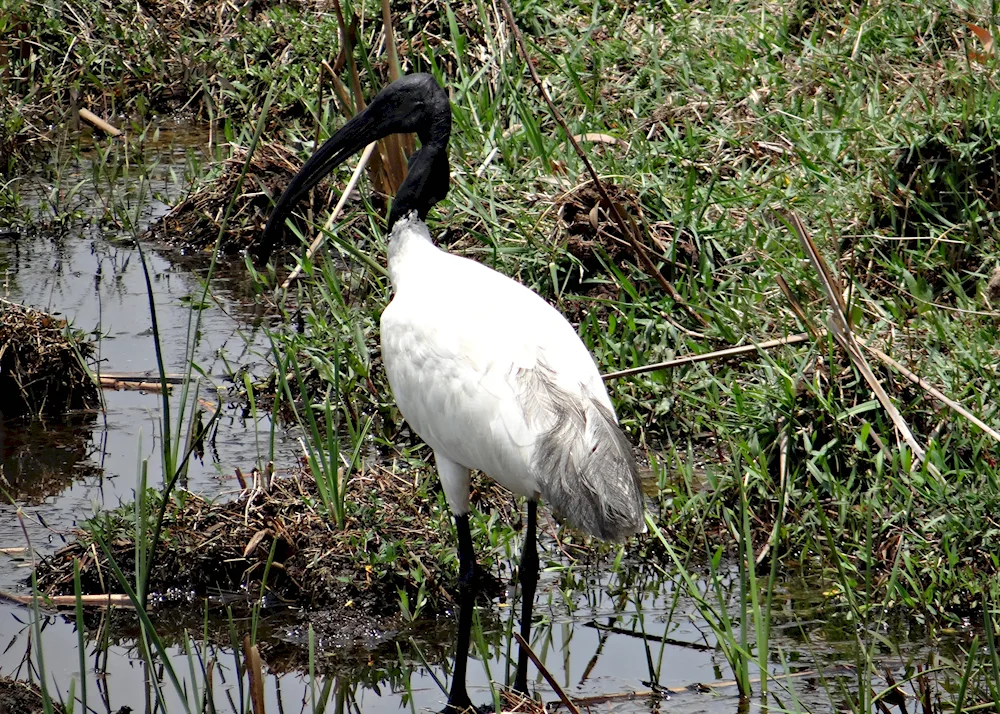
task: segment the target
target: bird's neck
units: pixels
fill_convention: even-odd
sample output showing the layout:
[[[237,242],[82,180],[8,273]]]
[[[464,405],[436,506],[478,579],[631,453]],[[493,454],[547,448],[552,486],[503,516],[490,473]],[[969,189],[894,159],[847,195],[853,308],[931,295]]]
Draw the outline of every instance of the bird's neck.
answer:
[[[389,233],[388,248],[388,267],[392,284],[397,290],[406,281],[412,277],[426,276],[428,267],[425,263],[441,252],[434,246],[427,225],[413,212],[396,222]]]
[[[448,132],[450,128],[450,114],[448,121],[432,127],[435,133],[428,133],[422,137],[422,146],[411,155],[408,162],[407,174],[394,197],[388,221],[390,227],[415,211],[420,219],[426,218],[431,207],[446,197],[450,183],[450,172],[448,156]]]

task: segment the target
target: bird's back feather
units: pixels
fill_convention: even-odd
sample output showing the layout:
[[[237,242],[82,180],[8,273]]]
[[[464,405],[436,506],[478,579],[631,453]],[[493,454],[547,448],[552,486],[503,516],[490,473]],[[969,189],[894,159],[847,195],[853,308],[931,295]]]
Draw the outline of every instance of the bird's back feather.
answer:
[[[519,374],[520,398],[525,407],[525,414],[546,414],[545,419],[538,419],[540,435],[536,442],[534,459],[537,469],[546,476],[539,481],[542,496],[556,514],[568,520],[577,528],[606,540],[618,540],[644,530],[642,493],[637,467],[628,441],[618,425],[614,412],[592,395],[568,394],[557,385],[549,368],[540,366],[533,370]]]

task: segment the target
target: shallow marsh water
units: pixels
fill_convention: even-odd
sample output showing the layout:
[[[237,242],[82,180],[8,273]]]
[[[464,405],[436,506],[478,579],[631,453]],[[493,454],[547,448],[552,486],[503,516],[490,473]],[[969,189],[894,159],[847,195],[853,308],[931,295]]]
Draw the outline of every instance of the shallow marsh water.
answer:
[[[607,576],[593,576],[566,601],[556,572],[544,574],[538,590],[533,647],[558,682],[574,697],[614,697],[594,704],[594,711],[736,712],[740,705],[732,675],[709,629],[686,598],[674,598],[672,582],[653,579],[625,599],[609,596]],[[0,504],[0,548],[24,545],[26,528],[34,548],[43,554],[60,547],[76,524],[96,511],[132,501],[139,459],[149,458],[151,484],[157,484],[160,395],[133,391],[105,391],[106,412],[80,416],[61,426],[39,423],[0,432],[0,458],[16,504]],[[8,298],[66,317],[79,329],[99,332],[102,372],[156,372],[156,365],[145,282],[138,253],[126,237],[88,227],[59,235],[39,234],[0,244],[0,261]],[[850,673],[842,686],[832,683],[834,668],[855,661],[854,630],[809,616],[806,604],[817,597],[813,591],[808,597],[790,598],[775,618],[772,649],[785,657],[770,664],[774,673],[819,669],[825,673],[771,685],[787,701],[813,711],[827,711],[842,689],[850,696]],[[401,660],[380,654],[365,667],[337,677],[330,706],[355,711],[440,710],[445,699],[435,680],[448,681],[454,624],[442,621],[436,650],[444,654],[444,663],[424,667],[408,647]],[[260,369],[268,353],[265,337],[255,328],[256,312],[238,299],[239,279],[215,277],[211,287],[217,301],[204,308],[196,361],[208,375],[221,375],[226,363]],[[267,456],[260,449],[271,426],[265,418],[254,422],[223,403],[224,414],[206,455],[191,466],[187,487],[212,497],[235,491],[234,468],[248,470]],[[150,249],[147,253],[167,371],[183,371],[192,297],[202,293],[199,272],[172,263]],[[89,639],[87,658],[89,706],[96,711],[145,710],[151,706],[134,640],[101,648]],[[169,200],[177,196],[188,157],[204,152],[207,135],[190,127],[166,126],[144,147],[157,162],[146,178],[154,192]],[[477,703],[491,702],[490,682],[509,678],[511,610],[501,605],[487,618],[485,662],[470,664],[469,692]],[[41,641],[50,687],[64,696],[79,673],[76,626],[71,618],[45,614]],[[306,671],[287,671],[276,660],[264,682],[267,712],[311,711],[330,674],[311,679]],[[28,608],[0,602],[0,674],[28,678],[27,660],[36,656]],[[212,674],[218,711],[245,711],[246,693],[231,649],[194,642],[218,662]],[[59,169],[64,186],[82,185],[75,211],[100,210],[100,189],[85,188],[99,144]],[[926,664],[927,644],[904,637],[898,649],[884,648],[886,666],[899,671],[909,657]],[[17,590],[27,573],[25,559],[0,554],[0,590]],[[649,691],[652,685],[676,688],[697,683],[712,685],[704,689],[629,698],[627,693]],[[136,203],[141,226],[167,209],[163,202]],[[278,463],[294,461],[299,447],[285,434],[278,442]],[[190,688],[189,659],[181,647],[172,647],[173,664]],[[277,621],[269,624],[276,639],[301,640],[303,631]],[[163,688],[169,713],[185,709],[169,684]],[[551,687],[535,674],[534,685],[547,702],[558,699]],[[202,607],[196,602],[189,627],[198,630]],[[320,660],[329,655],[320,644]],[[237,621],[240,632],[250,624]],[[88,638],[101,628],[89,627]]]
[[[671,582],[649,583],[647,590],[659,590],[622,603],[606,595],[607,581],[598,581],[569,607],[561,597],[556,579],[549,574],[540,585],[536,616],[542,619],[533,636],[533,647],[561,687],[574,698],[594,698],[589,711],[634,712],[744,712],[730,671],[707,627],[684,598],[674,603]],[[792,710],[821,712],[843,707],[856,696],[855,645],[850,624],[806,619],[821,598],[813,591],[788,600],[775,619],[771,651],[781,653],[782,661],[772,661],[770,689]],[[393,657],[373,657],[366,667],[352,667],[340,674],[320,674],[313,678],[301,670],[286,671],[278,659],[264,678],[266,712],[310,712],[328,685],[334,691],[327,706],[334,707],[337,692],[344,696],[344,710],[365,712],[440,711],[445,698],[434,679],[447,682],[448,665],[425,666],[410,654],[401,661]],[[124,704],[138,710],[145,705],[143,665],[132,642],[110,645],[107,656],[98,657],[89,642],[91,706],[98,711],[115,711]],[[75,629],[70,618],[47,617],[42,639],[50,680],[64,693],[78,670]],[[486,630],[488,661],[470,661],[469,691],[476,704],[492,702],[489,679],[505,681],[510,639],[503,632],[509,612],[501,607],[495,629]],[[240,684],[232,649],[194,643],[204,656],[195,666],[213,659],[215,700],[217,711],[247,711],[245,682]],[[31,650],[28,610],[0,605],[6,649],[0,657],[0,672],[26,676],[25,657]],[[928,643],[907,640],[899,649],[886,643],[875,656],[899,680],[911,664],[931,665],[937,656]],[[170,648],[175,669],[190,687],[190,661],[182,648]],[[532,670],[532,687],[546,702],[555,703],[559,695]],[[168,711],[182,711],[184,706],[170,685],[163,687]],[[319,647],[319,669],[328,671],[323,659],[336,654]],[[286,638],[293,632],[278,625],[271,634]],[[649,695],[651,681],[670,690]],[[242,632],[250,623],[237,620],[236,629]],[[807,674],[783,680],[787,673]],[[451,643],[440,643],[450,653]]]
[[[139,255],[128,236],[86,224],[89,218],[99,217],[110,199],[92,180],[98,147],[84,143],[77,160],[59,168],[59,182],[78,188],[63,210],[75,212],[80,226],[55,235],[49,231],[31,232],[0,244],[0,266],[7,298],[65,318],[77,329],[97,335],[101,373],[158,373],[146,284]],[[158,484],[161,396],[153,392],[104,390],[105,412],[74,416],[65,424],[0,425],[0,458],[13,495],[26,517],[18,520],[9,504],[0,505],[0,547],[23,544],[22,524],[27,524],[33,545],[43,553],[60,543],[64,534],[97,508],[111,508],[133,500],[139,458],[149,458],[149,484]],[[239,291],[238,278],[214,278],[211,289],[216,301],[203,310],[195,360],[216,384],[203,383],[202,396],[215,403],[215,387],[224,388],[224,361],[259,370],[267,352],[266,338],[254,328],[252,308],[230,297]],[[270,426],[265,417],[254,424],[223,400],[220,426],[203,459],[194,460],[188,473],[188,488],[215,495],[235,488],[234,467],[248,471],[267,456],[258,452],[257,434],[267,434]],[[150,249],[145,253],[155,300],[166,371],[184,371],[192,300],[200,297],[203,283],[198,273],[174,264]],[[155,153],[158,162],[147,174],[147,185],[165,199],[175,198],[184,187],[173,177],[183,173],[189,152],[203,150],[207,134],[171,123],[146,144],[146,151]],[[32,179],[19,187],[28,205],[47,213],[44,202],[59,190],[43,179]],[[168,208],[162,201],[136,198],[137,232]],[[23,573],[0,571],[0,586],[7,590]],[[181,390],[175,388],[171,394],[172,411],[177,414]],[[109,181],[114,190],[125,192],[125,180]],[[278,449],[291,449],[284,440]]]

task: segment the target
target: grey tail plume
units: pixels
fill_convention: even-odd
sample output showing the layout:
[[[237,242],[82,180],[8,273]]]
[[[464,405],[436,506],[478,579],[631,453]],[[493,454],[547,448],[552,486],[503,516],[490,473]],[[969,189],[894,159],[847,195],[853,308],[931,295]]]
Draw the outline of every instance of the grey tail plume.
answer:
[[[545,412],[551,426],[539,440],[534,459],[542,496],[556,515],[582,531],[608,541],[619,541],[631,535],[645,531],[643,495],[638,471],[629,442],[620,428],[612,411],[592,397],[581,400],[559,388],[546,370],[537,368],[521,373],[523,406],[530,422]]]

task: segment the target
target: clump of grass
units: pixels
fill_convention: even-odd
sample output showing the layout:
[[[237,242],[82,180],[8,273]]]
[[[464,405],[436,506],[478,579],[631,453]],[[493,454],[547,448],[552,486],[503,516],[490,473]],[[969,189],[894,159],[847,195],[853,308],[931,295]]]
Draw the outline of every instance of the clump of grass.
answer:
[[[437,613],[450,604],[444,594],[457,575],[455,548],[451,537],[450,514],[428,470],[420,467],[416,481],[412,473],[386,469],[355,475],[345,486],[353,494],[341,529],[329,519],[314,478],[306,472],[290,477],[261,478],[258,484],[235,500],[214,503],[189,493],[173,499],[165,511],[160,548],[146,556],[153,561],[148,588],[149,593],[197,595],[248,593],[251,601],[261,594],[261,582],[267,572],[267,591],[282,601],[313,608],[351,608],[387,619]],[[75,542],[39,564],[37,571],[39,588],[48,595],[73,593],[73,563],[79,561],[82,592],[89,594],[115,591],[116,582],[108,566],[109,554],[123,573],[134,571],[136,526],[134,509],[130,506],[95,517],[86,523]],[[498,488],[488,483],[476,490],[476,502],[485,510],[496,509],[510,517],[509,501]],[[91,559],[93,541],[109,544],[111,552]],[[154,513],[163,496],[150,490],[145,507]],[[410,613],[400,612],[400,591],[410,605]]]
[[[7,213],[14,207],[10,201],[12,193],[6,181],[13,179],[19,175],[19,167],[24,165],[28,160],[37,156],[38,152],[33,149],[40,143],[39,137],[33,136],[22,115],[7,104],[0,104],[0,180],[4,180],[7,187],[2,193],[3,201],[0,205],[0,216]]]
[[[943,232],[960,221],[975,233],[969,237],[975,240],[977,231],[989,231],[991,214],[1000,208],[1000,177],[997,164],[998,137],[986,112],[977,113],[971,117],[941,125],[939,120],[925,127],[913,126],[909,145],[899,149],[891,171],[886,178],[885,206],[874,217],[899,236],[933,237],[932,229]]]
[[[101,406],[100,393],[85,361],[94,354],[94,345],[69,329],[66,322],[42,312],[0,299],[0,415],[9,418],[24,416],[59,415],[71,410],[92,409]]]
[[[221,217],[229,204],[248,159],[249,163],[247,170],[250,180],[242,183],[242,192],[238,197],[228,224],[217,247],[224,256],[241,255],[256,244],[263,229],[271,204],[270,196],[278,192],[294,176],[290,152],[282,147],[270,144],[262,144],[250,158],[244,149],[234,148],[231,156],[214,169],[216,176],[201,181],[191,194],[173,206],[169,213],[159,219],[144,232],[140,239],[157,242],[189,251],[209,251],[215,248],[220,232]]]

